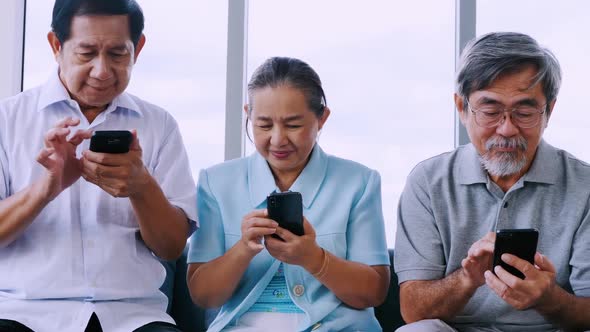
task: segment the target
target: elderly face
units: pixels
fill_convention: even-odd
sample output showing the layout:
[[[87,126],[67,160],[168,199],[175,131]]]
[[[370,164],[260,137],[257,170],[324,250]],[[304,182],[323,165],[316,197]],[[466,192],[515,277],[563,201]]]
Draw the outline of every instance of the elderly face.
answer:
[[[541,109],[547,102],[543,92],[541,83],[530,86],[537,72],[534,66],[529,66],[517,72],[505,74],[499,77],[489,86],[485,89],[473,92],[468,99],[470,110],[464,103],[462,97],[455,95],[455,100],[461,119],[467,130],[471,141],[481,156],[482,164],[492,177],[502,177],[521,176],[530,167],[548,120],[547,113],[543,114],[537,125],[530,128],[522,128],[512,119],[509,113],[504,113],[503,122],[491,128],[485,128],[476,123],[474,114],[471,109],[479,109],[489,106],[498,106],[503,109],[513,109],[519,106],[530,106]],[[554,102],[549,105],[549,110],[553,110]]]
[[[322,117],[318,118],[308,107],[304,93],[299,90],[283,84],[276,87],[268,87],[254,91],[252,97],[252,110],[245,109],[252,123],[254,143],[258,152],[265,158],[276,176],[284,174],[299,174],[306,165],[315,143],[318,132],[324,124],[330,111],[326,108]]]
[[[77,101],[82,109],[89,108],[104,108],[118,95],[125,90],[129,82],[133,65],[145,41],[143,35],[135,49],[130,37],[127,15],[116,15],[114,16],[74,16],[71,23],[71,31],[70,38],[61,44],[53,32],[49,33],[48,38],[59,66],[59,76],[72,98]]]

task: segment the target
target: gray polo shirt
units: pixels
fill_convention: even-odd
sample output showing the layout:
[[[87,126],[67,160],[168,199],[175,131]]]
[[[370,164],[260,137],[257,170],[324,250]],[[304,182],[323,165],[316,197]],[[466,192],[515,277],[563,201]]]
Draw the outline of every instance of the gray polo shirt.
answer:
[[[539,230],[539,242],[537,250],[548,257],[557,269],[556,281],[564,289],[579,296],[590,297],[590,165],[577,159],[565,151],[557,149],[542,140],[529,171],[505,193],[490,180],[480,163],[478,154],[473,145],[469,144],[422,162],[416,166],[409,176],[399,204],[397,233],[394,265],[400,283],[409,280],[434,280],[441,279],[458,269],[470,246],[488,232],[504,228],[535,228]],[[515,329],[520,330],[540,331],[556,329],[534,310],[517,311],[502,300],[487,286],[483,284],[477,291],[462,311],[450,323],[455,327],[470,326],[495,327],[503,331]]]

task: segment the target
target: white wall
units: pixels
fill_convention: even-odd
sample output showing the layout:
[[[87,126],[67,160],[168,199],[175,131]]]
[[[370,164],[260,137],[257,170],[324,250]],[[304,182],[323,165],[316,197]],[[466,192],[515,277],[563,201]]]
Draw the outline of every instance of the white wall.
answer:
[[[0,38],[3,42],[2,49],[0,52],[0,99],[19,93],[21,88],[22,56],[23,30],[25,0],[3,0],[0,12]]]

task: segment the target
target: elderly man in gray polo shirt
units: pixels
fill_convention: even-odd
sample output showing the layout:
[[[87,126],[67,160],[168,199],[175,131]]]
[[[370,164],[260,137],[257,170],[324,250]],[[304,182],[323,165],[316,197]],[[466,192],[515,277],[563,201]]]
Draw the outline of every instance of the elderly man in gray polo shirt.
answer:
[[[465,49],[457,76],[455,102],[462,122],[467,129],[471,143],[422,162],[410,174],[399,204],[395,260],[395,269],[399,278],[402,316],[409,324],[398,331],[553,331],[563,329],[581,330],[590,329],[590,166],[541,139],[555,104],[561,80],[560,67],[555,57],[529,36],[517,33],[491,33],[474,40]],[[499,266],[492,267],[495,231],[503,228],[536,228],[539,232],[539,241],[533,265],[515,256],[504,254],[502,260],[526,275],[523,281]]]

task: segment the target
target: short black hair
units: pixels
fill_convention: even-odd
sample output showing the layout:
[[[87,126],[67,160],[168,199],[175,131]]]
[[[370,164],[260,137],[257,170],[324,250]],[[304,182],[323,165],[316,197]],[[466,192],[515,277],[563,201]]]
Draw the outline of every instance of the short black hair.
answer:
[[[129,30],[132,42],[136,47],[144,28],[144,16],[141,8],[135,0],[56,0],[54,5],[51,26],[58,39],[62,44],[69,39],[71,32],[71,23],[74,16],[95,15],[100,16],[123,15],[127,15],[129,20]]]

